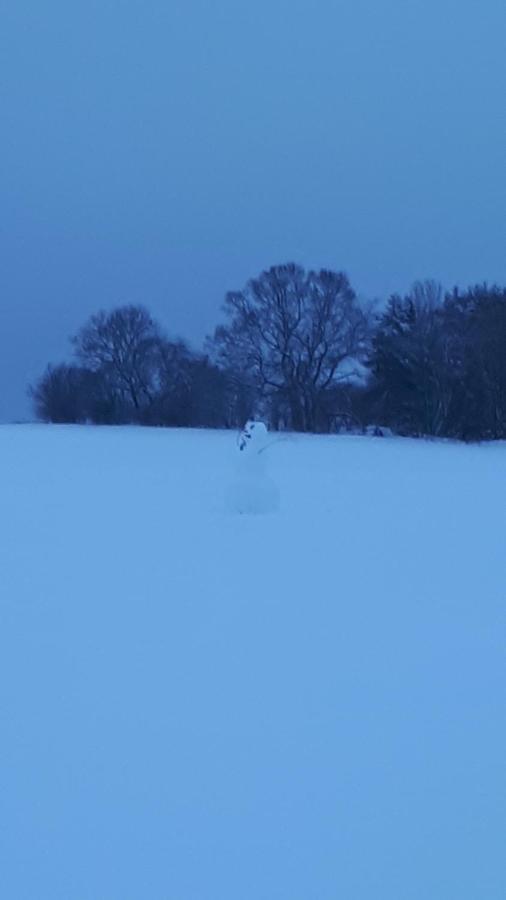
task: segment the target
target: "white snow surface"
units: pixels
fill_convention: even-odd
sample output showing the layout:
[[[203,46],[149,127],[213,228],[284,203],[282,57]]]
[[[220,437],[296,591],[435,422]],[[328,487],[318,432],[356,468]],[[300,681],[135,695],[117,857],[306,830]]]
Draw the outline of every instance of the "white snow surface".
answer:
[[[238,452],[235,433],[152,429],[2,425],[0,435],[0,895],[8,900],[458,900],[503,900],[506,895],[506,445],[471,446],[393,439],[288,436],[268,448],[270,474],[279,489],[280,509],[267,515],[239,515],[228,511],[225,497]]]

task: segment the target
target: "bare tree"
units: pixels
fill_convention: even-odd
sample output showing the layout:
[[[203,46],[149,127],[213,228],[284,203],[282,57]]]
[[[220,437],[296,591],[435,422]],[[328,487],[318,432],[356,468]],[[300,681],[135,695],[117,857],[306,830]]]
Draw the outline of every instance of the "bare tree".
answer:
[[[154,380],[155,390],[151,404],[144,412],[143,421],[150,424],[167,425],[183,425],[188,424],[187,419],[189,404],[189,397],[191,386],[191,365],[193,356],[189,348],[183,340],[171,341],[161,336],[155,341],[153,362],[154,368]]]
[[[80,423],[90,420],[96,420],[97,415],[103,411],[100,376],[84,368],[66,364],[62,364],[55,366],[49,365],[39,380],[28,392],[33,401],[37,417],[43,421],[55,423]]]
[[[370,362],[376,385],[375,389],[380,415],[383,422],[406,433],[441,436],[448,434],[450,413],[455,393],[456,376],[452,335],[445,327],[442,287],[435,281],[416,281],[409,293],[403,297],[394,294],[390,299],[386,310],[380,319],[372,343],[373,347]]]
[[[284,405],[288,410],[291,426],[297,430],[310,431],[317,429],[321,407],[328,391],[341,381],[350,379],[354,362],[360,358],[364,349],[367,332],[367,319],[357,300],[345,274],[325,270],[306,273],[303,268],[294,264],[273,267],[248,283],[244,290],[227,294],[223,308],[229,324],[217,327],[212,344],[219,360],[237,372],[253,374],[261,395],[270,397],[279,416]]]
[[[479,439],[504,439],[506,435],[506,304],[506,289],[486,283],[469,288],[465,293],[456,288],[445,299],[445,327],[453,346],[452,369],[454,384],[454,402],[451,407],[453,432],[466,440]]]
[[[444,290],[441,283],[433,279],[426,279],[424,280],[418,280],[413,283],[410,293],[411,298],[416,309],[419,315],[428,314],[441,308],[444,298]]]
[[[160,336],[159,329],[147,310],[140,306],[129,305],[119,308],[110,313],[100,312],[92,317],[73,339],[76,355],[84,365],[93,371],[100,372],[124,407],[131,410],[134,418],[138,417],[142,408],[151,402],[155,391],[156,367],[156,354]]]

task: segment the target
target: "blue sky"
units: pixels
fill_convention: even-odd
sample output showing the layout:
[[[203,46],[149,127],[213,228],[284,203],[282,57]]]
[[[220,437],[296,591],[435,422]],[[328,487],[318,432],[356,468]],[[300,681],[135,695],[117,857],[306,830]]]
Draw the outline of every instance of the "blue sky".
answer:
[[[182,335],[197,345],[217,322],[223,295],[273,263],[289,261],[347,270],[355,289],[367,299],[406,289],[415,278],[434,277],[446,285],[506,280],[505,178],[506,130],[504,123],[506,6],[502,0],[325,0],[214,0],[0,0],[0,96],[2,128],[0,155],[0,420],[29,415],[25,388],[47,364],[69,356],[68,338],[93,311],[130,302],[144,302],[172,335]]]

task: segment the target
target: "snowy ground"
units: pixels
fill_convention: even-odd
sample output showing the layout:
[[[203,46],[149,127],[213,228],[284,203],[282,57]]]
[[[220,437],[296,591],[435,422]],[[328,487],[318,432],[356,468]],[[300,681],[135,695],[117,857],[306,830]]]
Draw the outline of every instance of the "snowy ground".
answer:
[[[260,517],[229,513],[223,504],[237,452],[234,434],[157,430],[27,426],[0,427],[0,896],[9,900],[504,900],[506,893],[506,445],[475,447],[386,439],[289,437],[268,449],[269,468],[281,494],[280,511]]]

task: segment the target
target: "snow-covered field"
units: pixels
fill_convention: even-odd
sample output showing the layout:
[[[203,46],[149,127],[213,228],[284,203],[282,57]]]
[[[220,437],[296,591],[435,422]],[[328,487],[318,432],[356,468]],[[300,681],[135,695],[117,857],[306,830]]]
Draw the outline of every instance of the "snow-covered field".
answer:
[[[224,505],[238,453],[234,434],[119,428],[5,426],[0,428],[0,897],[15,900],[504,900],[506,889],[506,445],[471,447],[406,440],[291,436],[271,446],[265,456],[280,495],[280,510],[266,515],[236,515]]]

